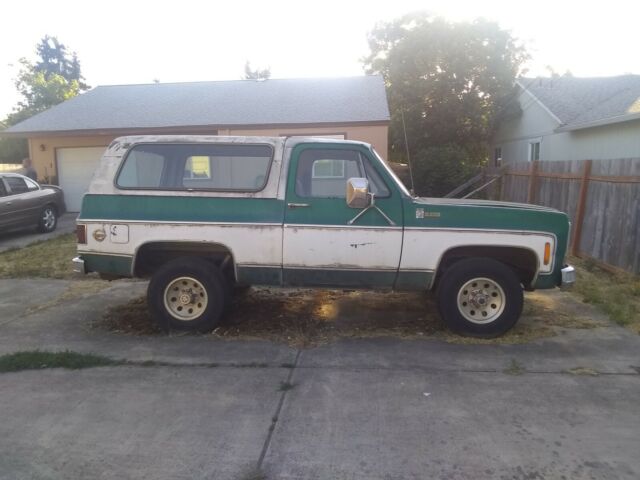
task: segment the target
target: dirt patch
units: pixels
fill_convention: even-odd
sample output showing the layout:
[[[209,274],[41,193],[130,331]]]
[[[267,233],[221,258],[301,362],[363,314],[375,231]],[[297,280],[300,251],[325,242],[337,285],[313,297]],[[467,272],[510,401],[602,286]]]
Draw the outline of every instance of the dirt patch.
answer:
[[[438,314],[433,297],[422,293],[401,293],[360,291],[254,288],[235,298],[232,307],[220,325],[210,334],[219,338],[236,339],[257,339],[284,343],[297,347],[308,347],[325,344],[343,338],[390,337],[407,339],[426,338],[438,338],[451,343],[489,344],[498,343],[504,344],[525,343],[541,338],[553,336],[563,329],[599,328],[607,323],[571,311],[567,305],[576,300],[553,294],[535,292],[527,295],[523,317],[511,331],[498,339],[480,339],[461,337],[446,330]],[[144,297],[139,297],[125,304],[112,307],[95,327],[128,334],[143,335],[160,333],[151,320]]]

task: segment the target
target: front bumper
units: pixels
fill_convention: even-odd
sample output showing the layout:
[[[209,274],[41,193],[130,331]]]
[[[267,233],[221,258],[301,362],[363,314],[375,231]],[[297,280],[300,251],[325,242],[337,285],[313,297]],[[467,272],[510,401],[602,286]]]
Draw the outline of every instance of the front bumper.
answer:
[[[570,287],[575,284],[576,280],[576,272],[574,267],[570,265],[566,265],[561,271],[561,284],[560,286],[565,288]]]
[[[79,257],[72,258],[73,270],[75,273],[84,274],[86,273],[85,263],[83,259]]]

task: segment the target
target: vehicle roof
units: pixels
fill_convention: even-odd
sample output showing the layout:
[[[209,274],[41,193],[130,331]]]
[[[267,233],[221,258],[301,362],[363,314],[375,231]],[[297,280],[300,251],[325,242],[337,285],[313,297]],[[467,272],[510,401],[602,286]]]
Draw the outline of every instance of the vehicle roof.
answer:
[[[370,144],[360,141],[324,137],[304,136],[234,136],[200,135],[135,135],[131,136],[124,136],[114,139],[108,148],[107,155],[120,155],[133,145],[147,143],[246,143],[254,144],[257,143],[264,143],[272,145],[281,144],[290,147],[303,143],[339,143],[349,145],[357,145],[370,147]]]
[[[0,172],[0,176],[11,177],[16,177],[25,178],[29,178],[24,175],[12,172]]]

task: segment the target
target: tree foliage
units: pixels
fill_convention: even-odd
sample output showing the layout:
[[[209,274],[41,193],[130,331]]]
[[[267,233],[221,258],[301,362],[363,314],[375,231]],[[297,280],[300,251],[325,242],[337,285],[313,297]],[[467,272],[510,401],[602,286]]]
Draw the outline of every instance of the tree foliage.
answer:
[[[367,72],[381,74],[385,80],[391,113],[390,142],[393,159],[405,160],[405,147],[402,117],[404,112],[409,151],[416,169],[428,166],[443,185],[438,192],[457,186],[458,178],[454,173],[472,171],[486,161],[489,141],[502,108],[507,105],[514,94],[514,81],[523,63],[528,57],[525,51],[507,31],[500,29],[496,23],[480,20],[468,23],[453,23],[420,12],[407,15],[391,22],[378,24],[369,35],[370,54],[364,61]],[[417,193],[434,194],[433,181],[416,185]],[[438,169],[453,172],[445,177],[434,171]],[[451,169],[450,161],[457,167]]]
[[[37,60],[33,63],[24,58],[19,59],[20,68],[15,83],[21,98],[13,111],[8,115],[3,123],[7,126],[11,126],[66,100],[89,88],[84,82],[81,72],[80,62],[75,52],[68,52],[66,46],[58,41],[56,37],[45,35],[36,46]],[[0,142],[0,161],[16,162],[28,155],[28,151],[25,139],[3,138]]]
[[[264,69],[255,68],[257,69],[252,69],[249,60],[245,64],[244,70],[245,72],[244,79],[248,80],[251,79],[255,80],[264,79],[269,79],[271,76],[270,66]]]

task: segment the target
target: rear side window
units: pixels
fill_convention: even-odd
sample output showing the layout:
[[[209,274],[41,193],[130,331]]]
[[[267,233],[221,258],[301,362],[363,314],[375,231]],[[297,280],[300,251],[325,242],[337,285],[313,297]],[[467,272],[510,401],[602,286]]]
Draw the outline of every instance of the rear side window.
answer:
[[[16,177],[6,177],[5,179],[7,183],[12,194],[19,194],[28,192],[29,190],[26,183],[22,178]]]
[[[3,196],[5,196],[7,194],[6,189],[3,181],[1,176],[0,178],[0,197]]]
[[[266,185],[273,154],[273,149],[269,145],[163,144],[142,144],[134,147],[129,151],[119,172],[116,183],[118,187],[128,189],[193,190],[241,191],[253,192],[262,190]]]

